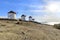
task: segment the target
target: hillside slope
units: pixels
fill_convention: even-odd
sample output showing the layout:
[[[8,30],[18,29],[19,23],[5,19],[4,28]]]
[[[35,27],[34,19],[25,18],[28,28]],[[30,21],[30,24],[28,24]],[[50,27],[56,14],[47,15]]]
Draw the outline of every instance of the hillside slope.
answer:
[[[1,21],[0,19],[0,40],[60,40],[60,30],[53,28],[53,27],[48,25],[38,24],[30,22],[21,22],[18,24],[16,24],[16,21],[11,22],[13,21]]]

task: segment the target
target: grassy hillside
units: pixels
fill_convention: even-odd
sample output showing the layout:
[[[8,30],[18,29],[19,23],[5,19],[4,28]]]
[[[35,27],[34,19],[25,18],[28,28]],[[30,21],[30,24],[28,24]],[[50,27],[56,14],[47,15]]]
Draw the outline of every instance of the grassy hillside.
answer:
[[[56,29],[51,26],[48,25],[38,24],[30,22],[21,22],[23,21],[19,22],[19,24],[15,24],[18,22],[16,21],[11,22],[13,21],[6,21],[2,20],[4,21],[0,20],[0,40],[60,40],[60,30]]]

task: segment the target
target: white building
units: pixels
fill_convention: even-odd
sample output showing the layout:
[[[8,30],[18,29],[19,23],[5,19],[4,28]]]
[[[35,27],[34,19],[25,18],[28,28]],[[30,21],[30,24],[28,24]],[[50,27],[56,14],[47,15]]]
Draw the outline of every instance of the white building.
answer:
[[[11,19],[16,19],[16,13],[13,11],[9,11],[8,14],[8,18]]]
[[[25,21],[26,14],[25,16],[24,13],[21,17],[21,20]]]
[[[33,22],[35,19],[32,19]]]
[[[29,16],[29,21],[32,21],[32,16]]]

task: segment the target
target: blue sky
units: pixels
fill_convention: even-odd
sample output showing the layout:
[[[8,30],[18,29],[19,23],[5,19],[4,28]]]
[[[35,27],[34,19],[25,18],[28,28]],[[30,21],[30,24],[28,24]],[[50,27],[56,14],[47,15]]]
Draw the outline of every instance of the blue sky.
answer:
[[[25,14],[27,16],[28,19],[28,16],[30,16],[30,15],[37,20],[35,20],[40,22],[52,22],[52,21],[59,21],[60,22],[59,19],[60,18],[59,14],[60,15],[60,8],[59,8],[60,7],[59,5],[60,5],[60,1],[59,0],[0,0],[0,17],[7,17],[8,12],[11,10],[16,12],[17,13],[17,18],[20,18],[20,17],[22,14]],[[56,10],[58,10],[57,12]],[[52,5],[52,4],[54,4]],[[53,6],[54,5],[54,6]],[[56,6],[56,7],[55,6]],[[57,19],[56,19],[57,18]]]
[[[38,8],[30,7],[30,5],[39,5],[40,4],[41,5],[45,3],[41,0],[12,0],[14,1],[10,0],[0,0],[0,8],[1,12],[0,10],[0,16],[6,16],[8,11],[12,10],[18,13],[17,15],[24,13],[25,14],[32,15],[32,11],[31,14],[29,10],[41,10]],[[33,13],[33,15],[34,15],[34,14]]]

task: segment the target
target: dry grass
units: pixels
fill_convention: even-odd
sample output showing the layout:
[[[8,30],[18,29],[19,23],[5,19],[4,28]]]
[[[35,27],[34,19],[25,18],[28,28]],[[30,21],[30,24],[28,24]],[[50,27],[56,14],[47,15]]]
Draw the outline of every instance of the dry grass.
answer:
[[[40,24],[38,24],[30,22],[23,22],[20,24],[16,24],[15,20],[14,22],[10,21],[6,22],[8,21],[0,21],[0,40],[60,40],[60,30],[56,29],[51,26]]]

